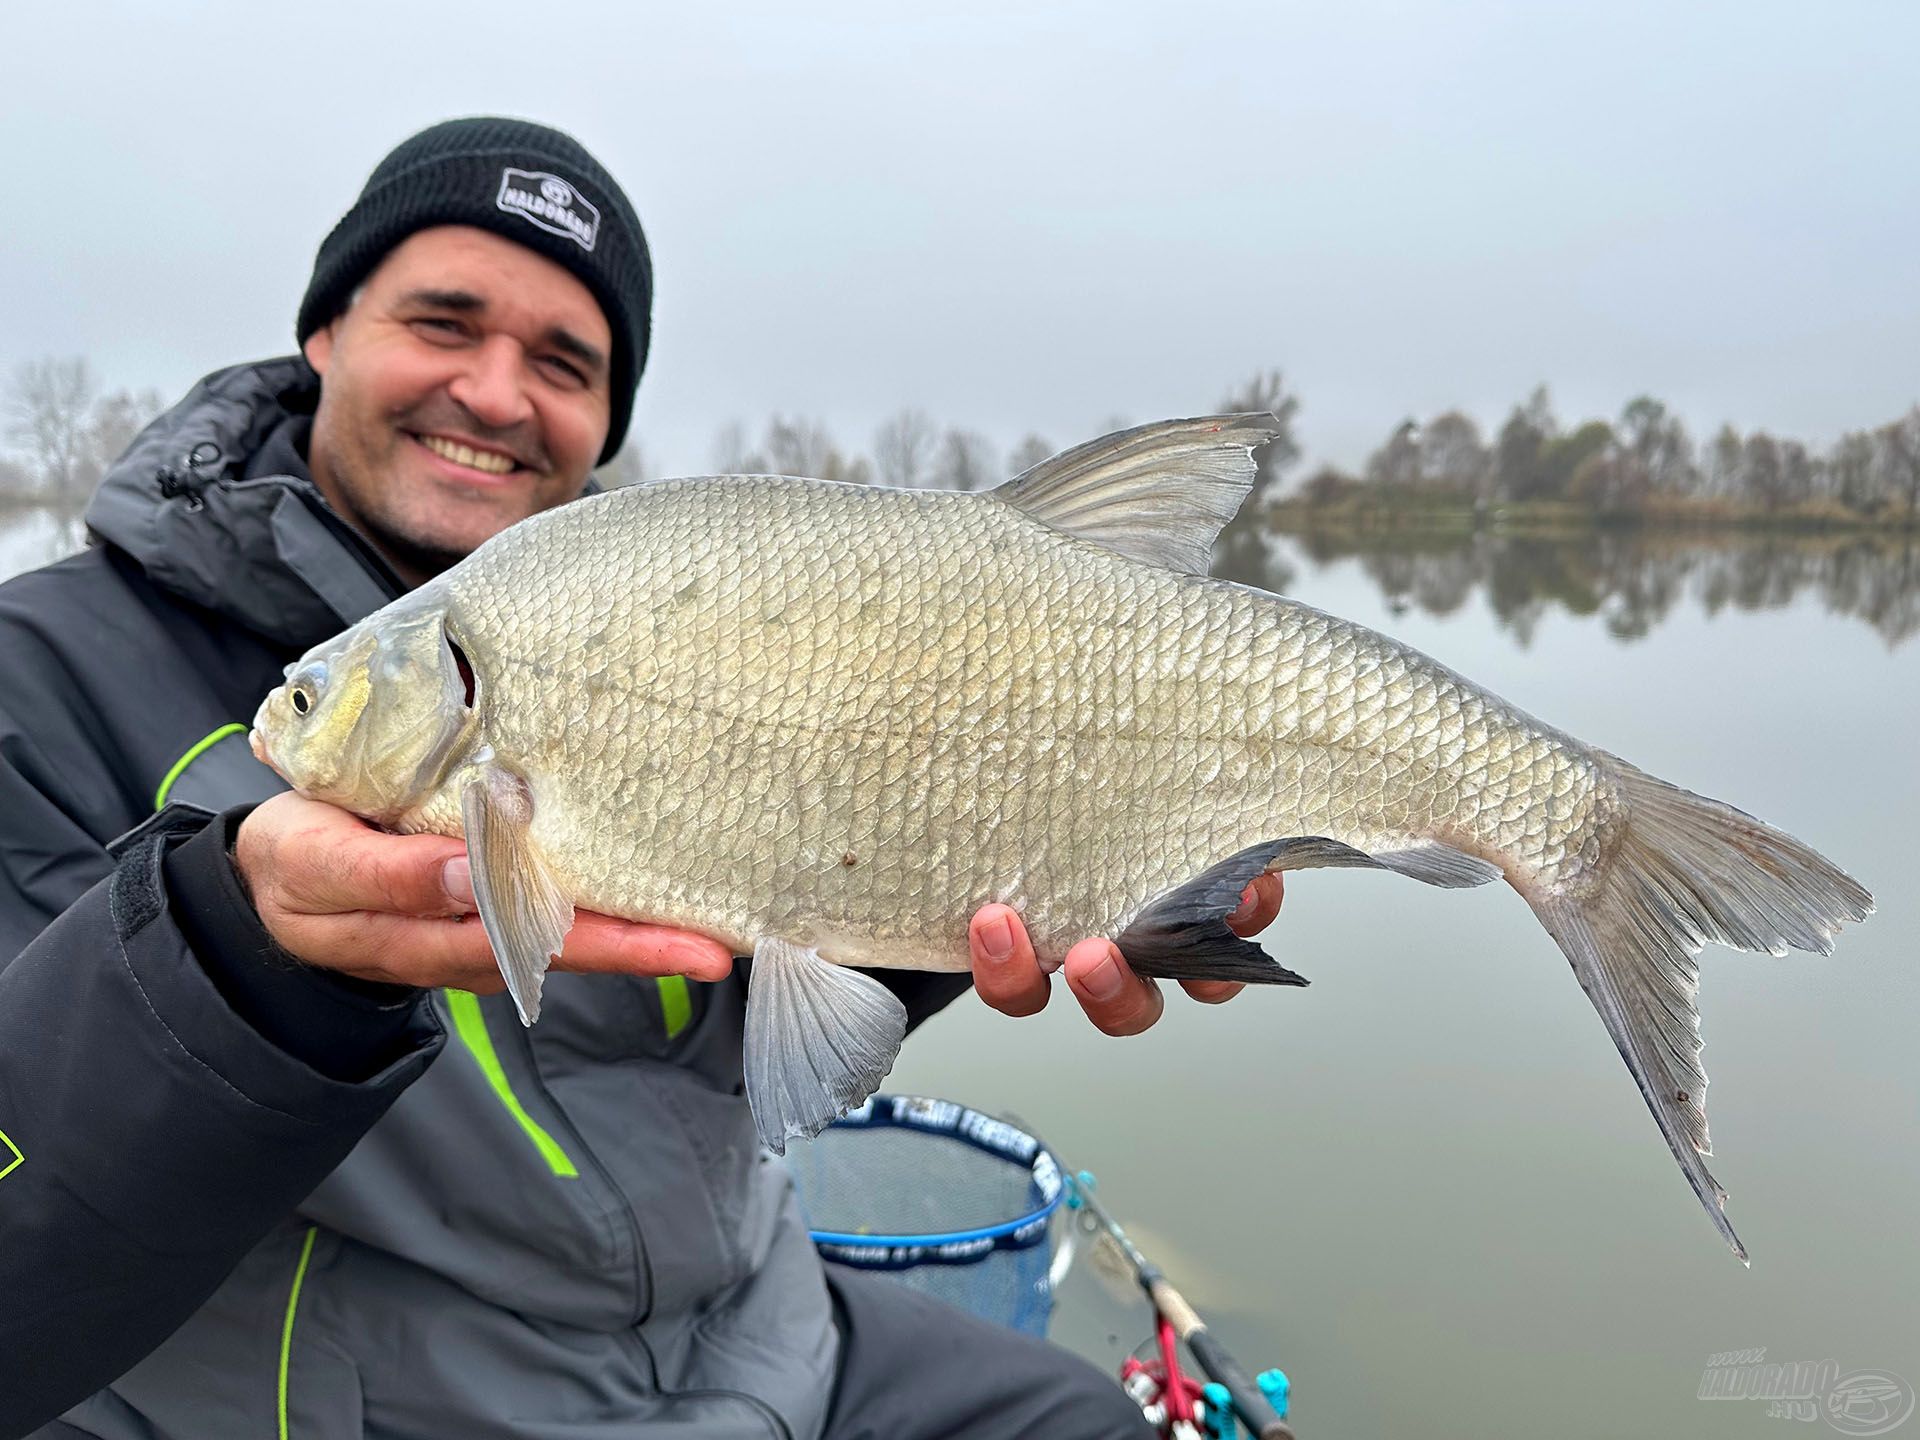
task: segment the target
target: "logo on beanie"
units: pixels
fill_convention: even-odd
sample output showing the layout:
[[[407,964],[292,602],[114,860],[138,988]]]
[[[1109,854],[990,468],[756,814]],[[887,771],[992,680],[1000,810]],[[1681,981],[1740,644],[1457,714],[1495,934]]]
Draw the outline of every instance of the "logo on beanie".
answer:
[[[509,167],[504,170],[496,204],[499,209],[520,216],[543,230],[572,239],[590,253],[594,248],[600,221],[600,211],[567,181],[551,173],[526,171]]]

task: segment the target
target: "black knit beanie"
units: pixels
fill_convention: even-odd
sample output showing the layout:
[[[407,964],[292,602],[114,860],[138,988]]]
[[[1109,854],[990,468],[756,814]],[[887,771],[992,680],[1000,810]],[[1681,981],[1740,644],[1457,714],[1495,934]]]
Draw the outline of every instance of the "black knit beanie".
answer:
[[[297,315],[296,334],[300,344],[342,312],[356,287],[398,243],[419,230],[439,225],[468,225],[492,231],[561,265],[582,281],[600,304],[612,334],[610,424],[600,464],[612,459],[624,440],[649,345],[652,278],[650,255],[637,215],[617,183],[577,141],[558,130],[515,118],[479,117],[442,122],[404,141],[375,167],[358,199],[319,247],[313,274]]]

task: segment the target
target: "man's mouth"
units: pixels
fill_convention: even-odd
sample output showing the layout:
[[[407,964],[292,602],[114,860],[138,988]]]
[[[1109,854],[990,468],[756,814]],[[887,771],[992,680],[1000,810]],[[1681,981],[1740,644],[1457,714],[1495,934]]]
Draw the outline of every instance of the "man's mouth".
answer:
[[[511,456],[494,451],[474,448],[464,443],[435,435],[415,435],[416,439],[426,448],[442,458],[459,465],[490,475],[505,475],[516,469],[516,462]]]

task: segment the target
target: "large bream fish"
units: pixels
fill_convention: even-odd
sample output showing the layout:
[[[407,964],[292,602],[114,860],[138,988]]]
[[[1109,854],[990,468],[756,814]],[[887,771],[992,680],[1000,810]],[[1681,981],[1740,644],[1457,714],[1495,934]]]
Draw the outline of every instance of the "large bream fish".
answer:
[[[753,957],[745,1046],[748,1092],[763,1138],[777,1151],[865,1097],[890,1067],[904,1032],[904,1011],[887,988],[848,966],[967,969],[967,918],[989,900],[1018,908],[1044,961],[1086,935],[1110,935],[1142,975],[1305,984],[1223,923],[1250,879],[1265,870],[1370,865],[1445,887],[1507,878],[1558,943],[1603,1020],[1693,1188],[1737,1252],[1708,1154],[1693,955],[1709,940],[1752,951],[1829,951],[1837,925],[1870,913],[1869,893],[1808,847],[1734,809],[1676,788],[1540,722],[1401,643],[1305,606],[1204,575],[1212,539],[1245,497],[1271,416],[1225,416],[1144,426],[1067,451],[988,494],[906,491],[765,475],[678,479],[593,496],[514,525],[450,570],[303,657],[259,709],[255,745],[298,789],[397,830],[465,836],[482,920],[524,1021],[537,1016],[542,975],[579,907],[701,930]]]

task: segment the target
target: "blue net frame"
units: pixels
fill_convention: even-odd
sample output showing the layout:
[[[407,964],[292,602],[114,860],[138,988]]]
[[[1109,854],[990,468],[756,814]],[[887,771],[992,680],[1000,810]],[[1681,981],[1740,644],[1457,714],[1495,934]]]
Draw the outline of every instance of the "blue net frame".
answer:
[[[1028,1334],[1045,1335],[1052,1308],[1052,1220],[1066,1189],[1054,1158],[1037,1139],[1015,1125],[948,1100],[879,1094],[837,1122],[810,1144],[790,1146],[788,1159],[815,1245],[824,1259],[858,1268],[890,1272],[902,1283],[990,1320]]]

